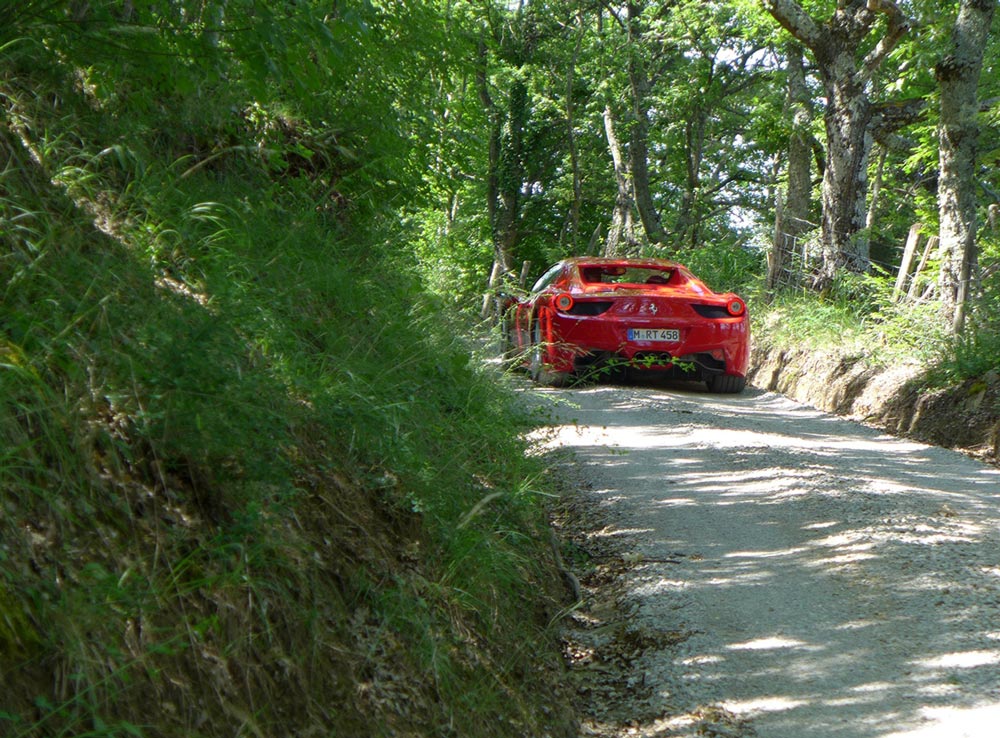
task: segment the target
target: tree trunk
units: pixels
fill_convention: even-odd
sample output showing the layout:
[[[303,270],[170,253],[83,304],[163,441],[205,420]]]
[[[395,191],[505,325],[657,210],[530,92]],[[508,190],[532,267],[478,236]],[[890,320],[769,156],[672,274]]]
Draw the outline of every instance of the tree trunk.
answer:
[[[606,105],[603,114],[604,124],[609,150],[613,161],[616,186],[616,199],[608,235],[605,241],[604,254],[608,256],[626,255],[634,250],[634,226],[632,218],[633,202],[631,192],[631,184],[619,141],[616,134],[612,111],[610,105]]]
[[[664,243],[665,235],[661,221],[653,200],[649,175],[648,153],[649,119],[649,91],[650,85],[643,59],[640,41],[643,33],[640,20],[642,8],[631,1],[628,5],[628,30],[630,50],[628,68],[632,104],[633,120],[631,130],[629,157],[636,208],[647,240],[651,245]]]
[[[939,151],[940,171],[938,191],[941,255],[939,283],[945,316],[950,322],[955,333],[961,332],[965,318],[965,304],[969,289],[969,282],[977,267],[975,165],[978,133],[977,114],[977,89],[987,37],[997,0],[962,0],[952,34],[952,52],[938,64],[935,70],[940,89],[940,110]]]
[[[787,50],[788,63],[787,76],[787,104],[793,128],[789,140],[786,195],[777,199],[775,237],[768,263],[766,285],[771,291],[777,287],[799,237],[813,226],[809,222],[812,184],[811,169],[813,138],[810,131],[812,119],[811,97],[806,84],[803,50],[798,43],[789,43]]]
[[[867,165],[872,142],[869,126],[872,115],[871,102],[856,73],[852,55],[837,52],[834,62],[822,66],[824,87],[828,101],[825,114],[827,160],[822,187],[822,225],[821,244],[823,261],[816,285],[821,289],[829,286],[841,268],[860,273],[870,267],[867,235],[864,231],[867,188]]]
[[[704,152],[704,144],[708,113],[704,105],[696,102],[690,112],[690,116],[685,126],[685,162],[686,168],[684,188],[674,230],[673,242],[676,249],[697,246],[699,232],[698,202],[701,185],[701,169]]]
[[[574,52],[566,73],[566,100],[565,105],[568,148],[571,166],[573,199],[569,218],[570,238],[573,253],[576,253],[578,247],[582,199],[582,179],[576,142],[575,125],[575,112],[573,104],[573,92],[576,66],[582,43],[585,27],[583,13],[579,12],[577,18],[578,30]]]
[[[489,92],[487,77],[487,52],[485,42],[479,41],[476,75],[476,86],[485,115],[489,123],[488,158],[486,177],[486,209],[494,250],[494,266],[498,265],[505,271],[513,264],[512,255],[503,251],[501,242],[497,239],[500,207],[499,184],[499,174],[502,127],[502,117]]]
[[[528,93],[526,84],[520,78],[511,82],[505,134],[501,139],[498,167],[498,180],[500,203],[494,236],[498,258],[501,262],[505,272],[513,271],[514,260],[513,255],[519,236],[521,201],[521,190],[524,177],[524,134],[527,120],[528,104]]]
[[[872,142],[873,105],[868,94],[872,76],[909,28],[909,20],[892,0],[841,0],[832,16],[825,23],[817,23],[796,0],[762,0],[765,7],[778,22],[812,52],[820,71],[827,100],[825,115],[827,156],[822,189],[822,266],[814,284],[819,290],[829,287],[840,268],[861,272],[869,267],[868,237],[864,229],[868,158]],[[883,35],[875,41],[869,37],[880,15],[886,18]]]
[[[865,221],[865,227],[870,235],[876,223],[877,211],[881,192],[886,159],[888,152],[888,148],[884,145],[880,147],[875,179],[872,184],[870,200]]]

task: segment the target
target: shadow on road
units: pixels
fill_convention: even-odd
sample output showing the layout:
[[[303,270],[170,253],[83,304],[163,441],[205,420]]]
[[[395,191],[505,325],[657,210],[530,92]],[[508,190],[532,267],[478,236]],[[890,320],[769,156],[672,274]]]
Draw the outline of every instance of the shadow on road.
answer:
[[[692,715],[712,704],[748,720],[758,735],[770,738],[917,738],[997,735],[1000,705],[1000,472],[956,453],[892,437],[797,404],[775,394],[752,390],[737,396],[708,395],[682,386],[594,387],[542,393],[556,400],[553,457],[569,450],[606,525],[593,535],[613,538],[628,550],[633,564],[623,576],[632,629],[646,632],[686,630],[694,634],[682,642],[645,650],[633,665],[652,688],[643,698],[648,718],[629,735],[679,736],[697,733]]]

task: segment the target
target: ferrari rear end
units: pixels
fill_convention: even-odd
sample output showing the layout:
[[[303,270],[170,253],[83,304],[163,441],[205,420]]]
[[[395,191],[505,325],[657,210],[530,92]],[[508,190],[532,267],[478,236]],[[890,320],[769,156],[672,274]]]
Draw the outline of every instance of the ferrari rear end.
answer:
[[[681,264],[661,259],[629,259],[578,257],[561,261],[542,274],[526,299],[519,301],[513,311],[517,347],[524,352],[530,375],[545,384],[560,384],[570,376],[609,370],[664,373],[705,382],[709,390],[717,392],[740,392],[744,387],[749,355],[749,324],[745,302],[733,293],[716,294]]]
[[[553,318],[555,331],[563,341],[576,347],[577,359],[582,352],[613,355],[636,366],[666,368],[679,360],[704,362],[710,370],[746,375],[748,355],[748,325],[745,305],[737,296],[728,294],[721,300],[693,301],[689,299],[649,294],[636,290],[582,296],[560,308],[557,300]]]
[[[661,372],[705,382],[717,391],[740,391],[744,386],[749,354],[749,326],[745,303],[733,293],[719,296],[693,293],[689,290],[659,291],[641,288],[586,289],[576,295],[559,295],[552,301],[551,334],[556,349],[550,354],[555,370],[579,373],[587,368],[624,367],[639,371]],[[728,376],[735,379],[716,379]]]

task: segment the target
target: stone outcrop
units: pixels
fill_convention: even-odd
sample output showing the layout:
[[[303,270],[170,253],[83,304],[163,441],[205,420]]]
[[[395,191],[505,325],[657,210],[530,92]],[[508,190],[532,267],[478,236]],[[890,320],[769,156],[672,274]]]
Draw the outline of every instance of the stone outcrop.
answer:
[[[875,365],[862,356],[800,348],[778,347],[760,343],[753,347],[748,380],[755,386],[780,393],[805,404],[863,422],[896,434],[932,444],[961,450],[995,464],[1000,464],[1000,374],[995,372],[945,388],[932,388],[927,385],[925,368],[915,363],[884,367]]]

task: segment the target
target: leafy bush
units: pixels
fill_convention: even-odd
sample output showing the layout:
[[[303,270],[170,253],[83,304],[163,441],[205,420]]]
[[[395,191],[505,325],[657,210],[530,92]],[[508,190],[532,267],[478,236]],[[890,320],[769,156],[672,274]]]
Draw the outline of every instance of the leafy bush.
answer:
[[[938,384],[952,383],[983,376],[990,372],[1000,372],[1000,326],[989,322],[970,325],[962,336],[947,344],[947,350],[941,353],[930,374],[931,381]]]
[[[932,301],[922,302],[897,301],[893,294],[893,280],[886,275],[845,275],[838,278],[828,293],[821,295],[810,292],[779,291],[756,321],[756,340],[770,341],[782,345],[803,346],[865,355],[872,363],[883,364],[915,361],[930,365],[949,349],[948,334],[941,317],[941,304]]]
[[[736,245],[713,242],[677,255],[677,260],[682,262],[713,289],[721,292],[732,291],[746,296],[756,292],[760,289],[761,276],[764,272],[765,253],[755,249]]]

